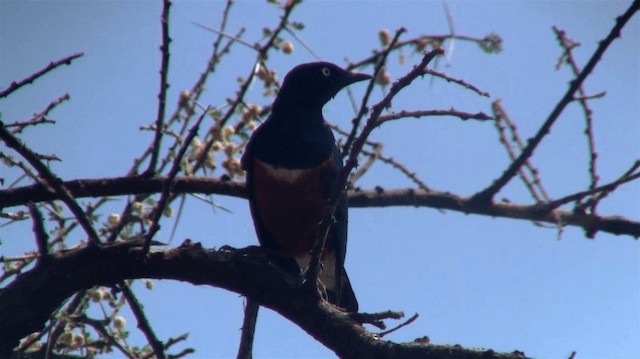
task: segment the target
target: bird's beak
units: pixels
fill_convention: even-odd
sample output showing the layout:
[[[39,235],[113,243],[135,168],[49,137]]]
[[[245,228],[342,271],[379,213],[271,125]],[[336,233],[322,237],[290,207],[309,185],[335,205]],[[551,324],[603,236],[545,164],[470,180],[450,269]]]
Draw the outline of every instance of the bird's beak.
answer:
[[[347,85],[357,82],[368,80],[372,78],[372,76],[367,74],[350,72],[348,75],[347,80]]]

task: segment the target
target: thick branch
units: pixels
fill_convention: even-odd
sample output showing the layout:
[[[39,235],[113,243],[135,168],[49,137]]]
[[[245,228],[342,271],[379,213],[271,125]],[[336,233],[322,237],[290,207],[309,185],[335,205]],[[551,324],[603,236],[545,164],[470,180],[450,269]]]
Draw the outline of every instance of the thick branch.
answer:
[[[0,291],[0,323],[9,324],[0,326],[0,357],[6,357],[21,337],[41,329],[52,312],[68,297],[76,291],[98,285],[113,285],[121,280],[137,278],[172,279],[199,285],[210,285],[230,290],[255,299],[262,305],[272,309],[292,321],[343,358],[522,358],[519,353],[503,354],[487,350],[468,350],[458,346],[426,345],[412,343],[402,344],[381,340],[350,319],[347,313],[341,312],[326,302],[314,300],[315,297],[297,285],[296,278],[276,268],[259,252],[248,255],[246,251],[219,251],[203,249],[199,244],[183,243],[180,247],[167,250],[151,251],[145,258],[142,240],[136,243],[128,242],[99,247],[87,247],[54,254],[47,265],[37,266]]]
[[[431,190],[407,189],[374,189],[349,191],[349,206],[354,208],[401,206],[410,206],[452,210],[466,213],[545,222],[556,225],[561,218],[561,224],[596,229],[600,231],[620,235],[629,235],[636,238],[640,237],[640,222],[627,219],[620,216],[601,216],[579,212],[552,209],[544,204],[524,205],[501,202],[489,203],[482,206],[472,203],[471,198],[450,193]],[[77,180],[65,182],[65,186],[75,198],[84,197],[96,197],[161,192],[167,182],[167,178],[146,178],[138,176],[92,180]],[[242,198],[247,198],[245,183],[221,179],[206,178],[176,177],[172,185],[172,194],[193,193],[216,194]],[[41,184],[0,191],[0,208],[59,199],[59,194],[47,191]],[[602,189],[609,188],[602,185]]]
[[[519,219],[557,224],[577,226],[618,235],[629,235],[636,238],[640,238],[640,222],[630,220],[620,216],[601,216],[579,212],[560,210],[552,210],[544,204],[522,205],[503,202],[491,203],[480,206],[470,197],[443,192],[406,189],[359,191],[350,193],[349,200],[350,207],[375,207],[404,206],[427,207],[452,210],[469,214],[478,214],[496,217]]]

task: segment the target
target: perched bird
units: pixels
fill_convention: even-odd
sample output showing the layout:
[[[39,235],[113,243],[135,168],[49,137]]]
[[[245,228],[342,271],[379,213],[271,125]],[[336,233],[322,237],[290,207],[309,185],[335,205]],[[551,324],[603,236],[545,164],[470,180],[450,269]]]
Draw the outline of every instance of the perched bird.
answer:
[[[314,62],[300,65],[292,69],[286,76],[274,102],[270,116],[251,136],[242,159],[242,167],[246,172],[250,206],[257,235],[261,245],[266,248],[282,251],[287,255],[273,259],[279,266],[296,274],[308,267],[318,227],[331,191],[343,166],[342,159],[334,137],[322,114],[323,106],[343,88],[355,82],[371,79],[369,75],[348,72],[329,62]],[[329,302],[353,312],[358,311],[358,303],[344,268],[347,240],[347,198],[344,192],[340,197],[334,216],[335,222],[330,229],[322,257],[322,268],[319,278],[326,289]]]

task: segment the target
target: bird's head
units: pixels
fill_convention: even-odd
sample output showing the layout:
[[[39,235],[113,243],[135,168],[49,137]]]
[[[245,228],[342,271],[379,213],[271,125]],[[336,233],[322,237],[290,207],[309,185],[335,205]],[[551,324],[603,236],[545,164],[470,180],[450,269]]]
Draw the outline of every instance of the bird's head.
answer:
[[[356,82],[370,79],[371,75],[349,72],[329,62],[313,62],[299,65],[292,69],[285,77],[277,97],[276,102],[285,103],[289,105],[301,106],[314,110],[319,110],[344,87]]]

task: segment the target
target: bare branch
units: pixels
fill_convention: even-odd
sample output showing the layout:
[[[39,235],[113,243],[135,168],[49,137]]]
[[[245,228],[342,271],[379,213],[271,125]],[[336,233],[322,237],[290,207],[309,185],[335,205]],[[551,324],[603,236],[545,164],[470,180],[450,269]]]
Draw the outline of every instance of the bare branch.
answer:
[[[457,79],[449,76],[444,73],[431,69],[425,69],[423,73],[438,77],[439,77],[449,82],[452,82],[462,86],[467,89],[471,90],[482,96],[486,97],[490,97],[490,94],[488,92],[481,90],[475,86],[461,79]]]
[[[609,193],[614,190],[622,184],[635,180],[640,178],[640,172],[633,174],[631,173],[638,168],[639,161],[637,161],[632,167],[631,172],[627,171],[628,172],[617,180],[608,184],[597,187],[591,189],[566,196],[556,200],[554,200],[544,204],[546,208],[554,209],[564,204],[580,200],[588,196],[595,197],[596,194]]]
[[[382,100],[372,107],[371,115],[361,132],[354,141],[343,169],[336,181],[330,197],[325,208],[322,219],[319,224],[314,245],[311,254],[311,258],[306,275],[307,279],[307,283],[315,288],[320,267],[320,260],[325,244],[328,232],[333,222],[333,218],[338,199],[344,190],[350,173],[357,164],[357,159],[369,136],[373,129],[378,126],[379,118],[383,110],[389,107],[393,98],[403,89],[411,84],[417,77],[421,76],[422,72],[431,61],[437,56],[442,54],[443,50],[440,48],[431,51],[425,54],[421,62],[416,66],[406,75],[393,84],[388,94]]]
[[[71,55],[65,57],[59,60],[51,62],[44,68],[34,73],[28,77],[18,82],[13,82],[5,89],[0,92],[0,98],[4,98],[24,85],[33,83],[37,79],[56,68],[62,65],[70,65],[72,61],[84,55],[84,52],[78,52]]]
[[[589,153],[589,163],[590,189],[597,188],[599,177],[597,173],[597,153],[595,147],[595,138],[593,128],[593,120],[592,116],[593,112],[589,106],[588,102],[588,98],[582,84],[578,88],[578,95],[573,98],[579,102],[584,114],[585,120],[585,134],[587,138],[587,142]],[[573,49],[580,45],[569,39],[564,31],[555,26],[552,26],[558,40],[564,51],[564,56],[575,77],[580,73],[580,69],[573,55]],[[595,214],[598,201],[592,201],[590,211]]]
[[[640,222],[631,220],[618,216],[601,216],[589,214],[579,211],[568,211],[558,210],[552,211],[550,207],[543,204],[525,205],[513,204],[505,202],[493,202],[479,207],[472,197],[461,196],[445,192],[429,191],[409,189],[396,189],[386,190],[379,187],[377,190],[367,191],[355,191],[349,194],[349,207],[359,208],[364,207],[412,206],[419,207],[427,207],[451,210],[471,214],[479,214],[494,217],[521,219],[539,222],[546,222],[556,225],[561,217],[563,225],[571,225],[619,235],[628,235],[636,238],[640,238]],[[583,197],[591,192],[586,193],[580,193],[573,196]],[[611,187],[603,186],[599,190],[604,190]]]
[[[382,332],[377,334],[381,337],[383,337],[389,334],[398,330],[403,327],[408,325],[415,321],[419,316],[417,312],[416,314],[415,314],[404,322],[391,329]]]
[[[160,228],[159,221],[168,203],[169,199],[175,179],[180,169],[180,164],[184,155],[198,132],[201,123],[209,111],[209,107],[202,114],[190,130],[183,142],[178,152],[175,157],[172,167],[167,176],[167,180],[164,184],[160,198],[157,203],[152,218],[151,225],[145,237],[145,248],[148,250],[153,237]]]
[[[65,93],[65,94],[48,104],[46,108],[42,111],[35,114],[30,120],[22,122],[15,122],[10,124],[6,124],[5,127],[8,128],[17,127],[12,130],[12,134],[17,134],[21,132],[25,128],[29,126],[34,126],[43,123],[50,123],[54,125],[55,121],[51,120],[46,117],[50,111],[54,109],[58,105],[65,101],[70,99],[69,93]]]
[[[244,317],[237,359],[251,359],[252,355],[255,329],[259,308],[259,304],[254,300],[250,298],[246,298]]]
[[[158,339],[145,314],[137,298],[129,286],[125,281],[121,281],[118,285],[129,305],[129,306],[137,321],[138,326],[145,336],[157,359],[162,359],[166,358],[162,342]]]
[[[545,222],[556,224],[557,218],[549,217],[540,212],[540,205],[527,205],[498,202],[475,208],[469,197],[433,190],[413,189],[409,188],[389,189],[378,188],[369,190],[349,190],[349,206],[355,208],[399,206],[427,207],[497,217],[511,218]],[[167,177],[143,178],[139,176],[93,180],[75,180],[64,183],[74,197],[93,197],[156,193],[162,191],[167,181]],[[582,213],[556,210],[564,219],[564,224],[587,228],[586,226],[595,226],[600,231],[614,234],[640,237],[640,222],[630,220],[615,216],[608,217]],[[247,199],[245,184],[226,179],[182,177],[176,177],[173,182],[172,194],[191,193],[217,194]],[[51,192],[40,184],[0,191],[0,206],[9,207],[34,202],[51,201],[60,198],[59,194]],[[607,191],[613,188],[609,186],[600,186],[599,190]]]
[[[516,145],[520,152],[525,147],[517,131],[517,127],[508,115],[502,105],[500,100],[495,100],[492,105],[492,109],[494,113],[495,121],[495,125],[499,135],[500,141],[506,149],[509,156],[512,161],[517,160],[517,155],[516,151],[513,147],[512,142]],[[534,199],[538,202],[549,201],[550,197],[543,186],[539,174],[539,170],[533,166],[530,160],[526,160],[523,167],[518,170],[518,174]],[[507,125],[511,140],[509,141],[503,122]]]
[[[162,44],[160,47],[161,55],[160,82],[160,88],[158,96],[158,105],[157,116],[155,124],[155,135],[151,152],[151,158],[147,170],[145,171],[146,175],[152,175],[155,173],[160,150],[161,142],[164,129],[164,125],[166,106],[166,98],[167,88],[169,87],[168,80],[169,60],[170,56],[169,45],[171,41],[169,33],[169,13],[171,4],[171,0],[164,0],[161,18],[162,36]]]
[[[38,172],[44,185],[51,191],[58,193],[63,201],[74,215],[88,236],[89,243],[96,246],[99,242],[99,238],[90,222],[89,218],[74,199],[69,191],[65,186],[63,181],[52,172],[42,162],[34,152],[26,146],[18,139],[6,130],[3,123],[0,120],[0,138],[6,143],[8,147],[12,148],[28,161]]]
[[[380,53],[375,57],[374,68],[374,72],[372,75],[373,80],[369,81],[367,88],[361,102],[360,109],[352,121],[352,128],[342,149],[342,154],[345,158],[349,152],[350,153],[353,142],[356,138],[357,131],[359,130],[361,120],[366,113],[368,101],[375,84],[375,80],[381,71],[383,71],[388,56],[394,48],[402,34],[406,32],[406,28],[402,27],[395,31],[396,32],[393,38],[381,53]]]
[[[624,14],[617,18],[615,25],[605,39],[600,41],[599,45],[586,65],[579,75],[571,82],[569,88],[565,94],[555,107],[534,137],[529,140],[527,145],[517,159],[505,170],[503,174],[488,187],[477,193],[473,197],[474,201],[483,204],[492,201],[494,196],[516,175],[518,170],[533,153],[534,149],[538,146],[544,137],[549,133],[552,126],[566,107],[572,102],[576,92],[587,77],[591,73],[602,57],[604,53],[614,40],[619,37],[622,29],[640,7],[640,1],[635,0],[629,8]]]
[[[202,249],[201,245],[187,242],[176,248],[161,251],[155,250],[145,254],[143,241],[110,244],[92,249],[87,247],[54,254],[46,266],[37,267],[25,274],[20,281],[12,283],[0,291],[0,323],[14,323],[10,328],[0,325],[0,356],[6,357],[17,344],[20,338],[40,329],[51,314],[68,296],[80,289],[97,285],[112,285],[126,278],[146,278],[179,280],[198,285],[211,285],[254,298],[262,305],[277,312],[295,323],[342,358],[396,357],[409,358],[449,358],[453,357],[476,358],[523,358],[517,353],[500,353],[489,350],[466,349],[459,346],[407,344],[399,344],[383,340],[358,325],[345,313],[313,295],[299,286],[296,278],[272,265],[264,255]],[[33,305],[27,306],[21,305],[24,298],[32,298]],[[54,280],[61,277],[67,279],[63,281]]]
[[[483,121],[492,120],[492,117],[482,112],[475,113],[475,114],[459,111],[452,108],[448,110],[432,110],[402,111],[385,115],[381,115],[378,120],[378,124],[399,119],[412,117],[417,118],[431,116],[448,116],[457,117],[464,121],[466,120],[473,119]]]

